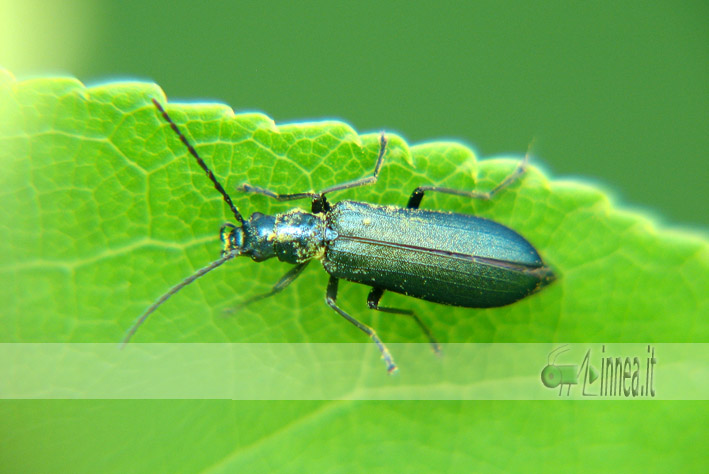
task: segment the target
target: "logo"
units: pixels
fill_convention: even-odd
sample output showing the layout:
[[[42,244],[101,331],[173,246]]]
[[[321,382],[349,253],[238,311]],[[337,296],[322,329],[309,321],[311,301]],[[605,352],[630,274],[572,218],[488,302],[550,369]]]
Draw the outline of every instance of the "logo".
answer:
[[[600,371],[592,363],[592,349],[588,348],[580,365],[574,364],[557,364],[557,358],[562,354],[571,350],[568,343],[556,348],[549,353],[547,359],[547,365],[541,370],[541,380],[543,385],[551,389],[559,387],[559,396],[562,396],[564,386],[567,387],[566,396],[570,396],[572,387],[581,385],[581,395],[585,397],[599,396],[608,398],[619,397],[625,398],[648,397],[655,397],[654,374],[654,369],[657,362],[655,355],[655,347],[647,345],[647,353],[644,357],[616,356],[606,352],[606,345],[602,346],[600,353]],[[646,360],[641,363],[641,358]]]

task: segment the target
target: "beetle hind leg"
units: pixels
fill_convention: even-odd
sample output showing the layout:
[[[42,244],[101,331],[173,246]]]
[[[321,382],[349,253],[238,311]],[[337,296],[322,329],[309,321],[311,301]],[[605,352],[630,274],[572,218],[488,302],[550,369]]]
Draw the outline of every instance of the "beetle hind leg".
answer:
[[[338,278],[331,275],[327,287],[326,302],[330,307],[347,320],[370,337],[379,349],[387,367],[387,372],[392,373],[398,370],[394,361],[386,346],[381,341],[374,330],[356,319],[337,306],[336,302],[338,289]]]
[[[414,319],[414,320],[426,336],[430,343],[433,350],[437,355],[441,355],[440,346],[430,330],[414,311],[411,310],[379,306],[379,302],[385,290],[381,288],[373,287],[369,294],[367,302],[370,309],[393,314],[399,314],[409,316]]]

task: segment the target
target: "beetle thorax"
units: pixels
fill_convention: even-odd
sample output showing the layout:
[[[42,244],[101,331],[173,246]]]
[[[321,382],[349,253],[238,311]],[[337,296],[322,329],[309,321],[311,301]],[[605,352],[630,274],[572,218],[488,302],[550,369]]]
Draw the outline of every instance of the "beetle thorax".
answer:
[[[324,215],[308,213],[297,209],[275,216],[275,223],[273,237],[273,245],[277,256],[279,260],[290,263],[301,263],[314,258],[322,258],[325,250],[325,243],[324,239],[326,223]]]
[[[270,258],[276,257],[280,260],[292,264],[301,263],[314,258],[320,259],[324,256],[325,248],[324,238],[326,225],[324,215],[308,213],[297,209],[274,216],[255,212],[240,230],[244,238],[240,247],[241,254],[250,256],[254,261],[263,261]],[[238,245],[233,237],[230,241],[232,246]]]

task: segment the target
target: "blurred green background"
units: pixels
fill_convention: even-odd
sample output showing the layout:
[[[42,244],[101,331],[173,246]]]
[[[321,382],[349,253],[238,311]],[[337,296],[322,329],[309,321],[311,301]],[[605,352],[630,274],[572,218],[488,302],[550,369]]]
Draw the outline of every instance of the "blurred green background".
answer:
[[[475,147],[481,156],[523,153],[534,136],[536,163],[546,165],[552,176],[582,178],[602,185],[626,205],[646,210],[666,223],[706,229],[709,173],[705,155],[709,149],[709,31],[706,27],[709,3],[703,1],[625,2],[516,2],[494,1],[458,2],[231,2],[169,2],[72,0],[61,2],[0,0],[0,63],[21,78],[37,75],[71,74],[89,85],[119,78],[155,80],[172,100],[224,102],[237,110],[260,110],[279,122],[341,118],[361,132],[385,130],[398,132],[411,143],[453,138]]]
[[[667,224],[704,229],[709,225],[706,154],[709,149],[709,30],[706,26],[709,4],[701,1],[627,2],[430,2],[194,2],[0,0],[0,64],[19,77],[70,75],[90,85],[118,79],[154,80],[174,100],[223,102],[238,110],[260,110],[279,122],[339,118],[363,132],[385,129],[400,134],[411,143],[453,138],[474,147],[482,157],[511,153],[521,155],[535,136],[536,165],[546,166],[552,178],[574,177],[602,184],[625,205],[646,210]],[[267,401],[21,400],[0,402],[0,471],[29,472],[236,472],[350,472],[356,467],[390,472],[547,470],[700,471],[705,463],[702,440],[707,439],[706,402],[509,402],[493,401],[427,402]]]

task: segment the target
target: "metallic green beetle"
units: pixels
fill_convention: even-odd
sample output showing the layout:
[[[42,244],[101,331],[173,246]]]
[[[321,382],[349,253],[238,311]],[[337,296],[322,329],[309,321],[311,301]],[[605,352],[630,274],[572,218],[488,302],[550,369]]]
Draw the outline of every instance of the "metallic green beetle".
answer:
[[[206,164],[159,103],[153,100],[161,114],[203,169],[233,213],[238,225],[224,224],[220,233],[223,242],[222,257],[198,271],[171,289],[144,312],[129,330],[123,342],[127,343],[146,318],[178,290],[236,256],[248,256],[258,262],[274,258],[296,265],[280,279],[270,292],[252,297],[240,305],[249,304],[280,292],[297,278],[312,259],[320,260],[330,276],[325,301],[334,310],[370,337],[379,349],[390,373],[397,369],[391,355],[374,330],[347,313],[337,305],[338,280],[342,279],[371,286],[368,302],[369,308],[384,312],[408,315],[416,321],[437,351],[438,345],[431,333],[415,313],[410,310],[378,306],[382,295],[387,290],[442,304],[476,308],[505,306],[534,293],[553,281],[555,276],[532,245],[515,231],[490,220],[468,215],[418,209],[426,191],[459,195],[472,198],[489,199],[517,179],[526,169],[528,155],[513,173],[491,191],[483,193],[428,186],[419,187],[414,190],[405,208],[347,201],[330,204],[325,194],[371,184],[377,180],[386,150],[387,140],[382,133],[378,158],[372,176],[330,187],[316,193],[278,194],[259,187],[243,185],[240,191],[261,194],[280,201],[311,199],[311,213],[296,209],[275,216],[255,213],[246,221]]]

